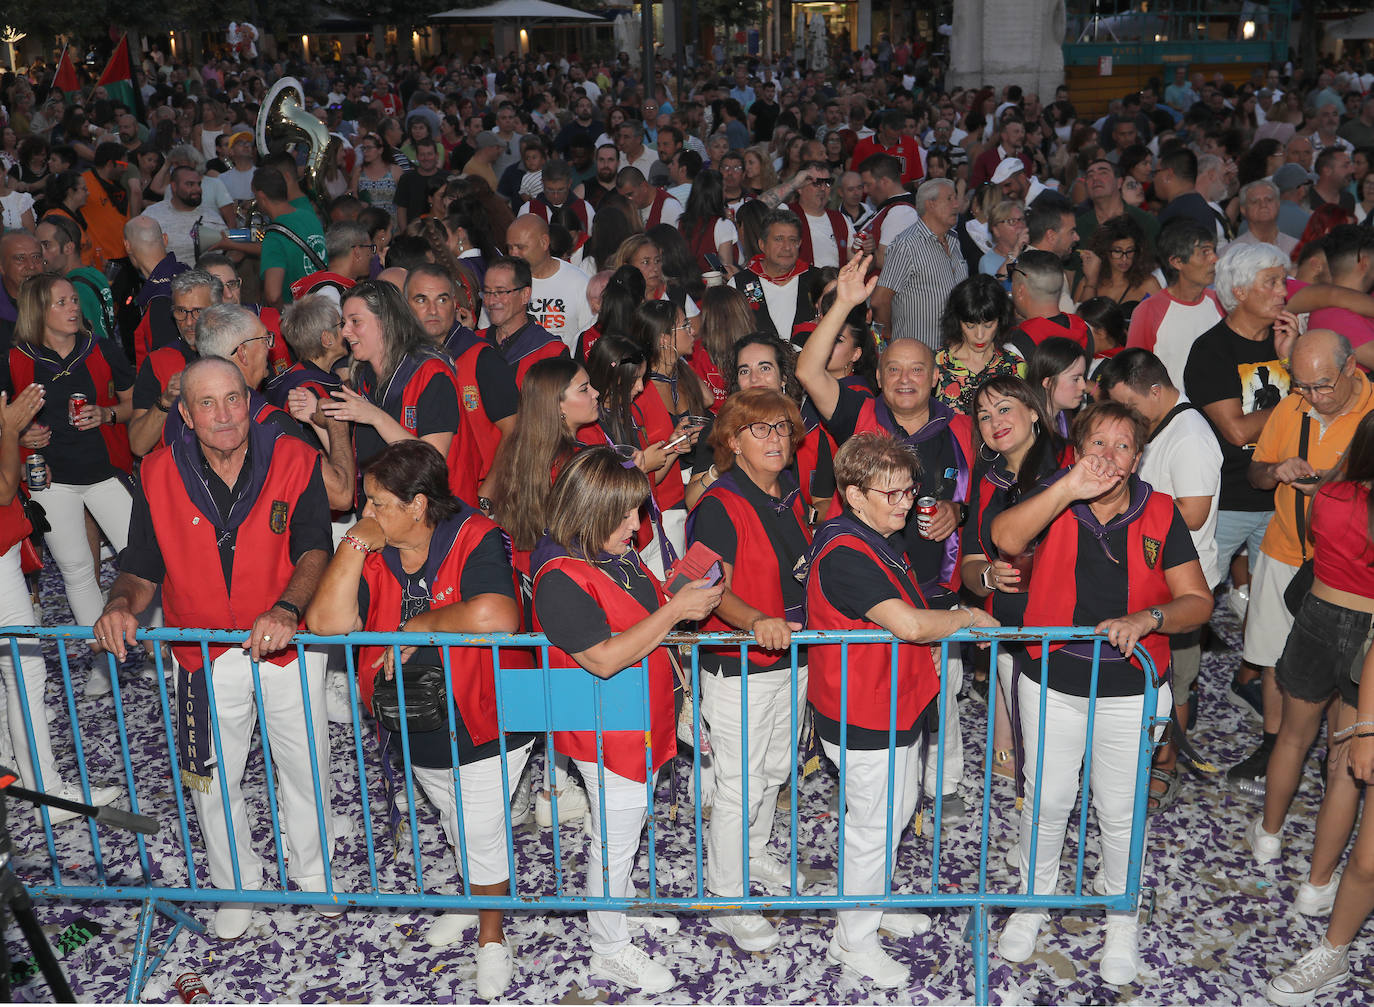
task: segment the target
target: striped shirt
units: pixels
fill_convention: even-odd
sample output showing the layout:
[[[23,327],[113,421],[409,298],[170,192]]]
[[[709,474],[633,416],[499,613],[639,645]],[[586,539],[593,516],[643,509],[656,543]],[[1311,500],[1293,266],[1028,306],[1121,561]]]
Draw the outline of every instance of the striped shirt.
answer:
[[[953,232],[946,236],[947,246],[942,244],[919,216],[915,223],[908,228],[888,247],[878,285],[894,291],[890,338],[918,338],[936,351],[942,344],[940,322],[949,294],[957,284],[968,277],[969,270]]]

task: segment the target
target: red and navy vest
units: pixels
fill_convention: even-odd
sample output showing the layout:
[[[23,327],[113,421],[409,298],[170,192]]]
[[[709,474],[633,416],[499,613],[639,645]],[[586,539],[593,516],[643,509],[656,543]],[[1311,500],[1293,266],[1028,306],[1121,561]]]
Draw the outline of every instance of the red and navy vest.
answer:
[[[875,576],[885,576],[896,589],[900,598],[917,609],[927,607],[909,571],[901,577],[862,536],[851,531],[833,530],[811,560],[807,580],[807,630],[881,630],[880,626],[863,619],[849,619],[829,603],[821,586],[821,559],[840,546],[856,549],[872,561]],[[853,726],[882,731],[890,729],[892,685],[892,653],[890,644],[849,644],[847,654],[849,692],[845,720]],[[897,730],[908,729],[939,691],[939,676],[928,645],[897,644]],[[836,722],[841,722],[842,648],[836,645],[809,647],[808,701],[823,715]],[[847,516],[838,521],[854,521]]]
[[[84,366],[93,382],[96,406],[113,408],[120,403],[114,386],[112,370],[104,355],[105,351],[102,341],[89,334],[80,334],[78,340],[77,359],[72,366]],[[124,473],[133,473],[133,460],[126,425],[122,423],[108,423],[98,427],[111,464]],[[19,392],[35,382],[37,375],[37,359],[31,346],[21,343],[11,346],[8,362],[13,390]],[[21,447],[21,458],[27,458],[34,450]],[[45,367],[51,369],[51,365],[45,362]]]
[[[515,370],[517,388],[522,387],[524,378],[530,366],[538,360],[568,355],[567,347],[561,340],[529,319],[523,327],[503,342],[496,342],[494,325],[482,330],[476,334],[492,345]]]
[[[673,670],[666,650],[659,646],[647,658],[651,725],[648,735],[632,731],[606,731],[602,733],[604,761],[607,770],[640,783],[646,781],[645,746],[649,745],[652,767],[656,771],[676,753]],[[534,591],[537,598],[541,578],[550,570],[561,571],[598,603],[612,632],[619,633],[631,628],[650,614],[631,594],[591,563],[568,555],[561,555],[545,560],[539,567],[534,580]],[[555,750],[573,758],[590,762],[597,761],[596,731],[554,732]],[[576,661],[562,650],[549,646],[549,667],[578,668]],[[646,571],[661,607],[667,599],[658,581]],[[625,669],[621,674],[639,674],[638,666]],[[541,628],[536,617],[535,631]]]
[[[666,193],[661,189],[655,187],[653,199],[648,211],[644,226],[645,231],[662,223],[662,212],[668,198]]]
[[[1030,318],[1022,322],[1018,327],[1037,347],[1046,339],[1053,337],[1068,338],[1081,346],[1086,350],[1090,350],[1093,344],[1091,330],[1086,321],[1076,314],[1066,314],[1062,313],[1049,318],[1043,317]]]
[[[672,439],[675,423],[652,381],[646,381],[645,386],[631,406],[641,442],[637,446],[642,449],[659,442],[666,442]],[[675,458],[663,479],[654,483],[654,475],[650,474],[653,495],[660,508],[664,510],[680,505],[685,499],[685,489],[681,475],[680,458]]]
[[[728,472],[712,484],[702,498],[713,497],[723,505],[736,535],[736,550],[729,589],[748,605],[772,618],[788,618],[780,578],[793,576],[793,568],[780,569],[777,554],[754,506],[741,495],[737,485]],[[794,519],[809,545],[811,537],[802,496],[799,492],[793,495],[790,508],[780,520]],[[716,609],[701,625],[702,632],[737,632],[738,628],[721,619]],[[747,651],[750,663],[766,666],[775,662],[779,655],[755,646]],[[739,652],[737,646],[706,648],[723,655],[737,657]],[[794,616],[793,621],[805,621]]]
[[[460,515],[440,524],[435,530],[425,572],[433,609],[460,602],[463,568],[475,548],[496,525],[472,508],[464,508]],[[493,656],[488,648],[450,647],[448,653],[454,701],[475,746],[497,738],[498,726]],[[403,595],[399,555],[396,549],[388,547],[366,556],[362,573],[369,590],[369,607],[363,630],[375,632],[394,632],[400,629]],[[373,664],[382,654],[383,646],[364,646],[358,651],[359,698],[371,711],[375,676]],[[527,654],[522,664],[515,650],[501,648],[502,667],[529,667]],[[511,587],[519,593],[513,576]]]
[[[1079,536],[1079,520],[1072,507],[1062,513],[1051,523],[1044,539],[1036,549],[1029,587],[1029,599],[1025,615],[1025,626],[1070,626],[1074,624]],[[1139,513],[1129,521],[1126,550],[1127,612],[1137,612],[1168,603],[1172,598],[1162,564],[1162,553],[1175,513],[1174,498],[1151,489],[1147,498],[1137,505]],[[1153,631],[1140,641],[1155,662],[1157,678],[1162,679],[1170,667],[1170,649],[1168,635]],[[1041,646],[1030,646],[1031,656],[1040,657]],[[1132,664],[1141,668],[1139,660],[1132,656]],[[1064,645],[1060,643],[1050,645],[1051,651]]]
[[[482,398],[477,376],[478,359],[483,352],[494,352],[489,343],[464,327],[458,325],[445,341],[445,348],[452,361],[463,418],[455,435],[459,456],[455,465],[468,484],[469,496],[455,486],[455,491],[463,500],[475,503],[479,486],[491,471],[501,438],[501,432],[490,418]]]
[[[250,428],[256,464],[267,467],[245,518],[238,527],[232,569],[232,587],[226,586],[219,561],[217,509],[207,500],[208,512],[193,500],[186,483],[186,471],[199,464],[194,446],[182,440],[149,454],[143,461],[140,476],[165,569],[161,598],[168,627],[251,630],[254,621],[280,598],[295,570],[290,553],[290,523],[298,502],[308,486],[318,462],[318,454],[302,441],[260,428]],[[200,670],[202,663],[200,644],[174,644],[172,650],[178,662],[190,671]],[[297,659],[294,648],[264,659],[281,667]],[[210,644],[207,652],[212,662],[230,646]]]
[[[838,252],[838,264],[842,268],[848,260],[849,242],[847,236],[850,230],[847,218],[838,210],[826,208],[822,211],[828,218],[831,226]],[[797,216],[801,223],[801,239],[799,259],[815,264],[815,258],[810,224],[807,214],[797,201],[787,206]]]
[[[423,357],[409,356],[402,359],[389,385],[385,402],[377,402],[372,387],[361,387],[357,389],[394,418],[411,434],[418,437],[418,407],[420,398],[432,378],[449,381],[461,402],[454,373],[446,357],[436,351],[428,351]],[[475,503],[476,496],[470,473],[466,469],[467,461],[463,456],[460,434],[455,431],[446,457],[450,487],[464,502]],[[472,500],[468,499],[465,493],[472,493]],[[358,493],[361,500],[361,479]]]

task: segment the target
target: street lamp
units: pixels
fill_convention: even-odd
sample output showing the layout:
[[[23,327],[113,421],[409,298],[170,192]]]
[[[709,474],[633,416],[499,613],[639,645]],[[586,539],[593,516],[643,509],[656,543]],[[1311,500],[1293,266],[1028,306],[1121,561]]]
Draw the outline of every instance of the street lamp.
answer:
[[[27,33],[7,25],[0,27],[0,40],[6,44],[10,71],[18,72],[14,45],[27,37]]]

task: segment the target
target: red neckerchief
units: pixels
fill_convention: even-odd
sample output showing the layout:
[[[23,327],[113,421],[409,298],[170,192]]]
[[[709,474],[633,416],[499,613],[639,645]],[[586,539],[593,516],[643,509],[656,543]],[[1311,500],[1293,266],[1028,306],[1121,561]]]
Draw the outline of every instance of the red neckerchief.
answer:
[[[748,270],[765,280],[777,285],[783,285],[791,279],[803,273],[809,268],[810,264],[802,260],[798,259],[790,271],[780,276],[769,276],[764,271],[764,256],[760,254],[754,256],[747,265]]]

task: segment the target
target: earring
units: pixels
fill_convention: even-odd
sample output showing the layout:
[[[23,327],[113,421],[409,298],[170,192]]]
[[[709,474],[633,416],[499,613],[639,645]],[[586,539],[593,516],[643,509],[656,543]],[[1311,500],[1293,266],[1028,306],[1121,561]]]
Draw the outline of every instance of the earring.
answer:
[[[990,447],[985,443],[980,445],[979,452],[979,458],[984,461],[990,463],[996,460],[997,454],[994,450],[990,456],[984,453]]]
[[[1038,437],[1040,434],[1040,430],[1038,420],[1033,420],[1032,425],[1032,429],[1033,437]]]

